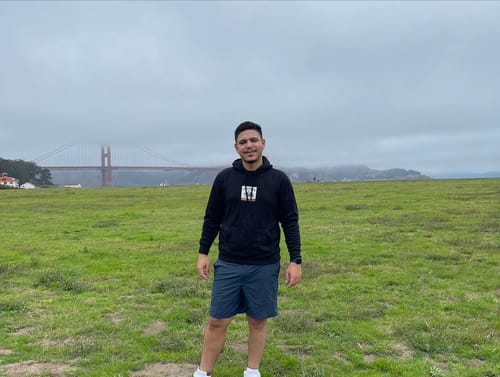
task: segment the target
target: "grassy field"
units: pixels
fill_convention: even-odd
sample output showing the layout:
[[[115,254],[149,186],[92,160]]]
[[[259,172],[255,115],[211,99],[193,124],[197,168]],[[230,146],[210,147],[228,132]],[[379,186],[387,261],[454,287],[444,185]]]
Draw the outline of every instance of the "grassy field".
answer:
[[[500,377],[500,179],[482,180],[439,180],[295,184],[300,211],[304,261],[302,285],[291,289],[280,286],[280,316],[270,322],[268,343],[261,369],[263,377],[408,376]],[[0,376],[190,376],[198,361],[210,297],[210,284],[199,279],[196,272],[197,247],[209,186],[171,186],[173,187],[21,190],[0,190]],[[241,377],[245,364],[246,320],[238,316],[230,327],[227,344],[213,373],[214,377]],[[215,247],[210,255],[215,261]]]

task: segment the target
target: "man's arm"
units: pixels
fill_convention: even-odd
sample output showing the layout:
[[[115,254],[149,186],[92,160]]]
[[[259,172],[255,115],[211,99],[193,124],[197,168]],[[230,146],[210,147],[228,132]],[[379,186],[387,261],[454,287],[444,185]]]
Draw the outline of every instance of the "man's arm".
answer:
[[[298,209],[292,185],[290,181],[286,179],[282,192],[280,196],[281,200],[280,207],[280,219],[288,251],[290,255],[290,262],[285,275],[285,281],[288,287],[291,287],[299,283],[300,283],[302,274],[301,265],[302,261],[301,252],[301,246]]]
[[[215,180],[211,190],[205,213],[199,245],[197,267],[198,273],[203,279],[208,280],[210,272],[210,261],[208,255],[211,247],[220,229],[220,224],[221,224],[224,211],[224,202],[221,192],[220,175],[218,175]]]

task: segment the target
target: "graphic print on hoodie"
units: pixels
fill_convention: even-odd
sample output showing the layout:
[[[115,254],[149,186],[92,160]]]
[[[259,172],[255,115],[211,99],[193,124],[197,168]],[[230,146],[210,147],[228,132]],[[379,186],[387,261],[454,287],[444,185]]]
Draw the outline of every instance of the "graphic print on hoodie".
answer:
[[[256,201],[257,195],[257,187],[255,186],[249,186],[243,185],[241,188],[241,201]]]

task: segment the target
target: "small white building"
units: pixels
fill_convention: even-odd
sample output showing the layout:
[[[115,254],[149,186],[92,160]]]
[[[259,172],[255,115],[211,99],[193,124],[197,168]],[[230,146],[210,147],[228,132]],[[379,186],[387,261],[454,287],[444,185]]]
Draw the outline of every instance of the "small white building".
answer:
[[[65,183],[64,188],[78,188],[76,189],[82,188],[81,184],[71,183],[70,184],[66,184]]]
[[[9,187],[14,188],[19,188],[19,183],[17,179],[12,177],[10,177],[9,178],[8,173],[3,172],[0,178],[0,185]]]
[[[35,189],[36,187],[36,186],[29,182],[27,182],[23,184],[19,187],[22,189]]]

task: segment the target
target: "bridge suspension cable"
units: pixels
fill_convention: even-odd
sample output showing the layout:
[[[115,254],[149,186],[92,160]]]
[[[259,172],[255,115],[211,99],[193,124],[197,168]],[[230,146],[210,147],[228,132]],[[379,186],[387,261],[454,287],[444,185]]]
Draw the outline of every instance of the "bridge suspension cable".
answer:
[[[87,167],[89,168],[93,166],[98,167],[102,164],[101,159],[101,148],[105,147],[109,148],[109,145],[85,145],[72,143],[60,146],[34,159],[33,162],[49,166],[54,168],[61,167]],[[114,170],[118,167],[130,167],[137,166],[143,168],[148,166],[153,167],[169,167],[173,166],[191,168],[191,164],[181,162],[173,159],[146,146],[119,146],[113,148],[113,158],[110,157]]]
[[[65,144],[39,157],[34,159],[33,162],[38,163],[43,161],[49,158],[61,153],[70,148],[74,146],[74,144]]]
[[[184,164],[168,158],[157,152],[149,148],[142,146],[140,148],[143,152],[159,159],[165,162],[172,163],[173,163],[178,166],[189,166],[186,164]]]

